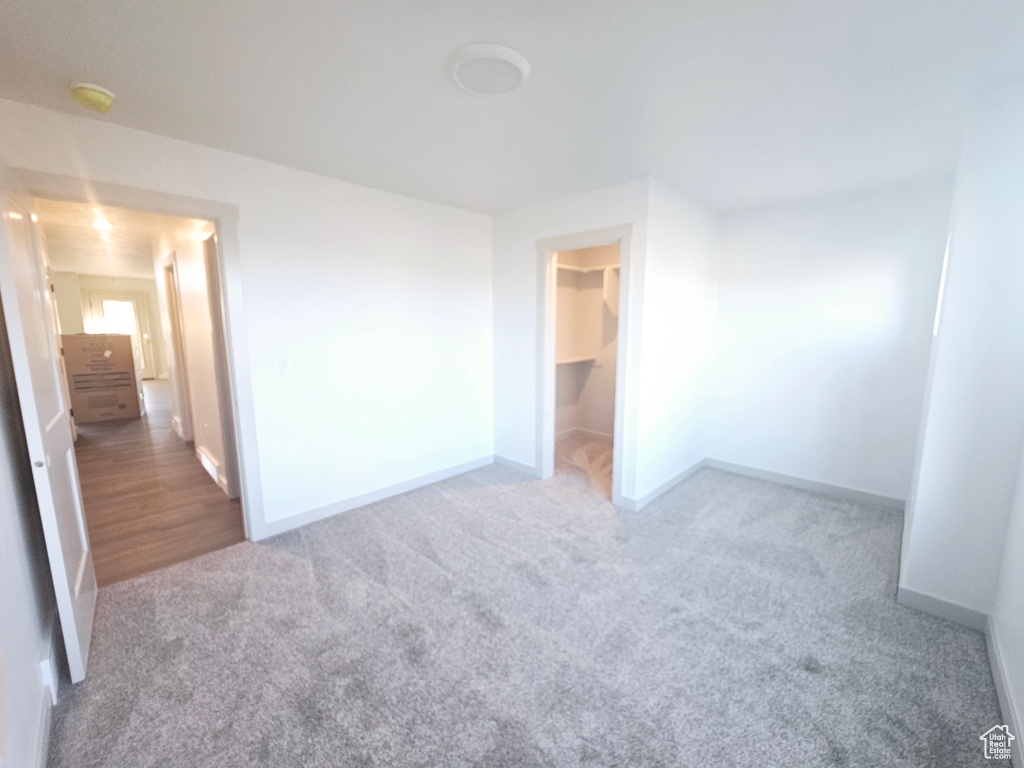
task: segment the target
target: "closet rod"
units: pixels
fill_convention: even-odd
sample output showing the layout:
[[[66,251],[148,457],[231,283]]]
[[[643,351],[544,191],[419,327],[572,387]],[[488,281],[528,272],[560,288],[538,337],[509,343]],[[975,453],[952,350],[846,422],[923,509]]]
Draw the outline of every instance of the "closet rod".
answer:
[[[620,269],[620,264],[613,264],[590,267],[581,267],[573,265],[563,264],[557,264],[557,268],[572,271],[587,273],[598,271],[603,271],[610,268],[615,269]]]

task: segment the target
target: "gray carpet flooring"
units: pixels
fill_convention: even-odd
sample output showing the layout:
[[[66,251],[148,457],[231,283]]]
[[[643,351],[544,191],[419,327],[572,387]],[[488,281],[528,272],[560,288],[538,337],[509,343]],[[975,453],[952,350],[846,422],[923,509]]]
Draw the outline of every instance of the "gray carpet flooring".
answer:
[[[55,713],[49,763],[53,768],[290,766],[631,766],[984,766],[979,734],[1001,721],[982,635],[894,604],[901,515],[710,469],[701,470],[639,514],[617,510],[591,486],[586,470],[564,461],[556,478],[542,483],[500,466],[489,467],[259,543],[244,543],[101,591],[88,679],[65,696]]]

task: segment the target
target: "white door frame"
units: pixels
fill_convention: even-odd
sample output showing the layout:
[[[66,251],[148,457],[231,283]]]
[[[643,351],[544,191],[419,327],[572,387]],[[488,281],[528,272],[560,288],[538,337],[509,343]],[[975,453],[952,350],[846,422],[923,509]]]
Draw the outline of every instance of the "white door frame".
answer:
[[[629,300],[634,292],[632,248],[633,225],[628,224],[619,226],[541,240],[537,242],[538,264],[537,422],[536,426],[537,466],[543,480],[554,475],[556,391],[556,316],[557,266],[555,257],[558,252],[616,244],[620,245],[620,282],[615,385],[615,407],[613,437],[612,503],[621,505],[635,462],[636,402],[631,389],[633,377],[628,373],[638,352],[632,342],[638,336],[630,330],[639,327],[638,319],[631,316],[640,306]]]
[[[188,378],[185,332],[182,323],[181,293],[176,252],[172,251],[159,259],[160,275],[163,285],[170,335],[170,344],[173,361],[169,368],[170,383],[174,390],[178,412],[176,433],[185,442],[193,439],[193,423]]]
[[[14,168],[12,172],[26,191],[32,195],[58,200],[124,208],[177,217],[205,219],[214,223],[217,237],[223,324],[228,353],[227,365],[237,454],[241,504],[246,538],[256,541],[266,536],[257,443],[252,381],[247,342],[242,290],[241,259],[237,229],[238,207],[234,205],[72,177]]]
[[[221,297],[221,277],[218,262],[219,245],[216,234],[212,234],[202,241],[203,259],[208,289],[208,306],[211,317],[211,323],[214,333],[213,346],[216,381],[221,382],[229,382],[227,340],[223,331],[225,319]],[[234,422],[230,414],[230,402],[225,403],[222,395],[218,399],[224,447],[224,456],[227,492],[229,498],[236,498],[239,494],[237,442],[234,432]]]

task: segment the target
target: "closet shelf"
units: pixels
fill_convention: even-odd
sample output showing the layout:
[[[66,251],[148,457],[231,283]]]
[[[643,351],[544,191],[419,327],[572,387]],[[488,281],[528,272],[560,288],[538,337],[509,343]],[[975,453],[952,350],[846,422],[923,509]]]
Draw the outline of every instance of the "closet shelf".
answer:
[[[619,269],[620,264],[613,264],[589,267],[583,267],[565,264],[557,264],[557,268],[559,269],[584,273],[603,271],[610,268],[613,269]]]
[[[578,357],[563,359],[556,360],[556,365],[566,364],[570,364],[582,362],[592,362],[596,361],[596,356],[585,356],[583,357]]]

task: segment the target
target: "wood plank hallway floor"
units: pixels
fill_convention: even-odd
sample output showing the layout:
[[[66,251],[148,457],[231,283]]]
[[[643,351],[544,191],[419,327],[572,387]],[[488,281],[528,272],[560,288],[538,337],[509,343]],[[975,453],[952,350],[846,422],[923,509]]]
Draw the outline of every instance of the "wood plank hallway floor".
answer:
[[[171,406],[167,382],[148,381],[144,383],[147,413],[142,419],[80,425],[75,448],[88,528],[99,586],[105,586],[244,541],[240,501],[229,499],[206,473],[195,456],[192,445],[181,440],[171,428]]]

